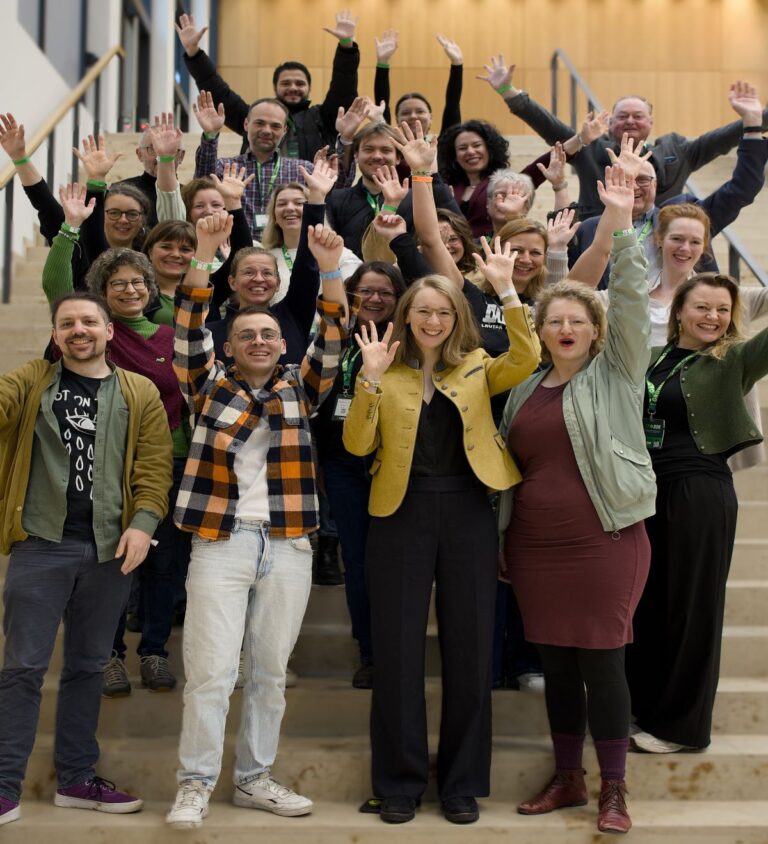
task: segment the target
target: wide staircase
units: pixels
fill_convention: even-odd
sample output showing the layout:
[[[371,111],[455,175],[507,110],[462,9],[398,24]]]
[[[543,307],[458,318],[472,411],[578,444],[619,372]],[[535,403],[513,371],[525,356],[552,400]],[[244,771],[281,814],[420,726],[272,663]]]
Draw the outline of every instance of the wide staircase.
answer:
[[[536,791],[548,777],[552,765],[543,697],[511,691],[494,691],[494,749],[491,799],[482,801],[480,822],[470,827],[451,826],[440,814],[433,785],[414,822],[393,828],[355,810],[369,795],[370,756],[367,735],[370,693],[351,688],[350,679],[356,663],[342,587],[314,587],[292,665],[301,678],[289,691],[275,776],[315,801],[314,814],[290,820],[230,806],[232,749],[243,692],[233,693],[221,783],[215,793],[210,815],[201,830],[185,836],[194,842],[312,842],[316,844],[449,841],[482,842],[513,840],[519,844],[595,842],[602,838],[595,828],[598,767],[591,748],[585,757],[592,794],[589,806],[532,818],[516,815],[515,803]],[[634,842],[761,844],[768,842],[768,579],[768,467],[757,467],[734,476],[741,504],[736,545],[728,589],[720,686],[715,707],[713,744],[704,753],[664,755],[629,754],[627,777]],[[56,785],[52,764],[53,725],[62,647],[58,642],[44,688],[38,737],[27,771],[21,821],[2,828],[0,840],[12,844],[74,844],[81,841],[156,844],[172,837],[162,819],[175,793],[176,752],[182,708],[181,630],[175,628],[169,645],[171,665],[181,682],[175,692],[155,695],[141,688],[135,647],[139,638],[130,635],[128,664],[134,687],[130,698],[103,701],[99,734],[103,753],[98,772],[148,801],[139,815],[115,816],[57,809],[51,804]],[[12,305],[2,306],[1,359],[4,372],[40,354],[50,330],[40,283],[46,247],[33,244],[15,268]],[[434,615],[428,627],[427,704],[432,748],[434,752],[440,716],[439,655]],[[764,221],[768,198],[761,196],[754,207],[745,211],[734,228],[764,264],[768,264],[768,246],[756,224],[758,212]],[[697,178],[705,191],[726,179],[734,164],[731,156],[713,164]],[[543,148],[535,138],[513,138],[513,166],[522,167]],[[114,178],[136,173],[130,137],[118,139],[126,151]],[[536,203],[539,209],[550,201],[545,187]],[[191,161],[186,161],[180,178],[189,178]],[[763,392],[762,407],[768,407],[768,392]],[[236,148],[237,138],[224,141]]]

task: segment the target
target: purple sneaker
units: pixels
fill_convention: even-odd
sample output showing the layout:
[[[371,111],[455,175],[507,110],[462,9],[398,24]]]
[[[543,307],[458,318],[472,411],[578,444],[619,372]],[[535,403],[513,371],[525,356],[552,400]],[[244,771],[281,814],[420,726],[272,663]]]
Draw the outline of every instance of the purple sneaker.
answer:
[[[99,777],[93,777],[92,779],[76,785],[57,790],[54,800],[56,807],[87,809],[116,814],[133,813],[141,810],[143,801],[128,794],[117,790],[114,783]]]
[[[3,825],[19,819],[20,817],[20,810],[19,803],[0,796],[0,825]]]

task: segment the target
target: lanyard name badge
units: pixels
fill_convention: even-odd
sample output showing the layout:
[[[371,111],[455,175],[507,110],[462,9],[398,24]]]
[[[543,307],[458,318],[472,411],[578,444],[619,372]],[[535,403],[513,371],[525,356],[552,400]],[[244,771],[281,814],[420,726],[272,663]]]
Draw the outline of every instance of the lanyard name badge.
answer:
[[[646,377],[646,388],[648,396],[647,414],[643,419],[643,425],[648,451],[662,449],[665,432],[665,420],[655,418],[656,407],[662,390],[669,380],[675,376],[688,362],[697,356],[698,352],[693,352],[678,362],[658,386],[654,386],[649,377],[665,358],[673,347],[669,346],[662,353],[655,363],[649,370]]]
[[[354,362],[362,351],[358,348],[353,351],[350,347],[345,353],[341,360],[343,386],[341,395],[337,396],[333,411],[332,418],[335,421],[342,421],[347,417],[350,405],[353,397],[351,391],[352,373]]]
[[[379,205],[379,199],[383,194],[379,194],[375,196],[370,193],[366,190],[366,195],[367,201],[373,212],[375,217],[378,215],[380,210]]]
[[[652,218],[647,220],[641,228],[637,235],[637,241],[638,245],[642,244],[649,234],[653,227],[653,222]]]
[[[290,273],[293,269],[294,263],[291,257],[290,253],[288,249],[284,244],[281,248],[284,260]]]
[[[259,196],[263,203],[263,207],[265,207],[273,190],[281,169],[281,157],[278,152],[267,188],[266,196],[263,196],[262,163],[257,160],[256,164],[259,188]],[[267,213],[255,214],[255,225],[258,230],[262,230],[266,227],[268,220]]]

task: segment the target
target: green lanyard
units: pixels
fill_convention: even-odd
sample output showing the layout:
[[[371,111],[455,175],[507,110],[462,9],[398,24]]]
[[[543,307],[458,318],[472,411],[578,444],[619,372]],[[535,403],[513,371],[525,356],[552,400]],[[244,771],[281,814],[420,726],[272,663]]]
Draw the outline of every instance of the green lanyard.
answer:
[[[281,248],[283,257],[288,268],[289,272],[293,270],[294,263],[290,255],[288,248],[283,244]]]
[[[271,195],[277,179],[279,175],[281,167],[281,157],[278,152],[277,156],[269,183],[267,193],[267,199]],[[258,176],[258,181],[260,186],[263,184],[262,179],[262,162],[256,161]]]
[[[648,395],[648,414],[650,418],[654,417],[658,400],[663,388],[670,379],[682,369],[684,365],[694,358],[698,356],[698,352],[693,352],[678,362],[664,379],[658,386],[654,386],[649,377],[665,358],[673,347],[670,344],[662,353],[654,364],[649,368],[646,378],[646,387]]]
[[[638,245],[642,244],[647,237],[650,232],[653,228],[653,219],[648,219],[644,224],[637,235],[637,241]]]
[[[379,203],[379,198],[383,194],[373,195],[366,190],[367,201],[372,210],[373,210],[374,216],[378,215],[380,210]]]
[[[343,396],[349,396],[352,379],[353,364],[362,351],[359,347],[353,350],[350,346],[345,352],[341,360],[341,366],[343,378]]]

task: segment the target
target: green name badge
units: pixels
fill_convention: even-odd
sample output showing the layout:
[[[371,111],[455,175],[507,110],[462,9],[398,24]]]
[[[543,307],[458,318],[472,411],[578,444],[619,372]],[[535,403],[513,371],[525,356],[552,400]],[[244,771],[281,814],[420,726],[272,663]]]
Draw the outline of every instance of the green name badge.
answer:
[[[662,419],[643,418],[643,423],[646,441],[647,450],[661,449],[663,444],[665,429],[665,421]]]

